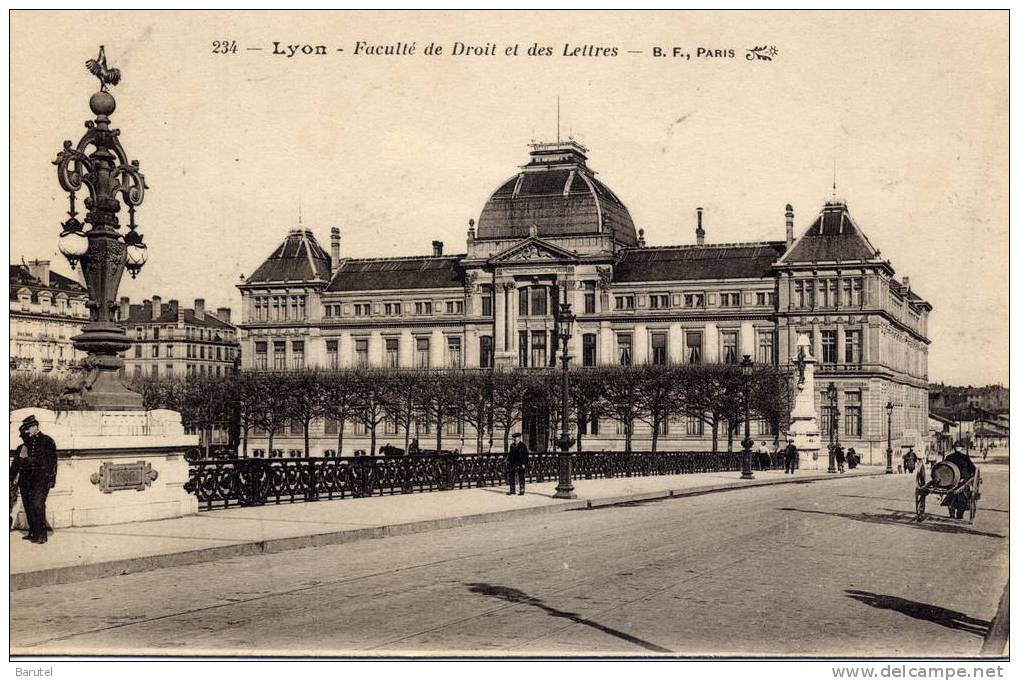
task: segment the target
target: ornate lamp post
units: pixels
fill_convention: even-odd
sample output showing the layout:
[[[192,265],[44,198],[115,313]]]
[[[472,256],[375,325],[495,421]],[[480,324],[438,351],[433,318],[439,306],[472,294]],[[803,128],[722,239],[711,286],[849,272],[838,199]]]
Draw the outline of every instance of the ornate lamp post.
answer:
[[[753,370],[753,363],[749,355],[744,355],[740,365],[740,370],[743,376],[744,420],[744,438],[741,443],[742,447],[742,463],[741,479],[753,479],[753,475],[751,467],[751,449],[754,443],[750,436],[750,411],[749,402],[750,382]]]
[[[837,446],[837,420],[838,416],[837,399],[837,389],[834,382],[830,382],[826,390],[826,395],[829,402],[829,460],[828,473],[837,473],[835,454]]]
[[[142,409],[142,397],[122,384],[117,374],[124,361],[117,355],[131,347],[125,329],[117,323],[117,292],[125,268],[135,277],[147,259],[146,247],[135,223],[135,208],[142,203],[147,186],[137,161],[129,160],[119,140],[120,130],[110,128],[110,117],[117,105],[107,88],[120,82],[120,70],[107,67],[104,48],[100,47],[98,59],[86,61],[86,69],[100,80],[101,88],[90,97],[89,106],[96,119],[85,122],[86,133],[74,147],[68,139],[54,162],[61,188],[69,194],[69,219],[62,224],[59,247],[73,268],[80,262],[89,297],[90,321],[72,341],[75,348],[88,354],[83,363],[86,373],[80,387],[76,388],[82,409]],[[85,224],[76,220],[75,195],[84,186],[87,190]],[[129,218],[126,232],[121,233],[118,217],[121,205],[118,197],[127,205]]]
[[[568,342],[572,334],[572,326],[576,316],[571,313],[570,303],[564,302],[559,305],[555,321],[557,336],[562,344],[561,362],[562,366],[561,399],[561,433],[557,443],[560,450],[558,461],[559,478],[554,498],[565,499],[571,499],[576,498],[572,481],[572,461],[569,449],[574,443],[574,439],[569,436],[569,363],[571,358],[569,352]]]
[[[892,415],[894,407],[890,400],[885,407],[887,415],[887,437],[886,460],[886,468],[885,473],[889,474],[893,473],[892,460],[892,455],[893,453],[891,441],[892,423]]]

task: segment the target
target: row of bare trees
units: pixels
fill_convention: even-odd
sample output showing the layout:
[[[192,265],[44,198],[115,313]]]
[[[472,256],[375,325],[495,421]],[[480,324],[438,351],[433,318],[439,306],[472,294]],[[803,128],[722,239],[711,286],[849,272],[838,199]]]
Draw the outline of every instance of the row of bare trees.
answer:
[[[293,422],[302,424],[305,452],[309,451],[311,423],[319,419],[331,419],[337,426],[337,454],[342,454],[346,423],[361,423],[369,437],[374,455],[379,429],[387,420],[396,426],[407,451],[418,424],[428,423],[435,428],[435,449],[443,449],[443,433],[456,421],[473,429],[479,453],[499,438],[507,451],[511,433],[520,427],[525,412],[548,415],[550,425],[556,424],[562,402],[560,373],[555,371],[501,370],[426,371],[371,368],[328,371],[246,372],[226,377],[194,376],[141,380],[134,385],[144,396],[146,408],[166,408],[180,411],[185,425],[207,434],[214,428],[231,429],[246,456],[248,439],[255,431],[266,434],[270,452],[275,439]],[[776,367],[757,366],[749,376],[741,375],[739,367],[728,365],[649,365],[633,367],[602,367],[571,370],[568,396],[570,431],[576,433],[578,450],[583,448],[583,429],[576,426],[598,417],[622,422],[629,452],[637,422],[647,423],[651,434],[650,448],[655,452],[665,421],[677,415],[701,420],[711,428],[713,449],[717,451],[720,437],[725,434],[730,449],[744,417],[744,397],[748,402],[752,418],[767,421],[776,433],[786,428],[791,402],[789,375]],[[12,409],[16,393],[22,399],[31,397],[26,390],[16,389],[12,373]]]

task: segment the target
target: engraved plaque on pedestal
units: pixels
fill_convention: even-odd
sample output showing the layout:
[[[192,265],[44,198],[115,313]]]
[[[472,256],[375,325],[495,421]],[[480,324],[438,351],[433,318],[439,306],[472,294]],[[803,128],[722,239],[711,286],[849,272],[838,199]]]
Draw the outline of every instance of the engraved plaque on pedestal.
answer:
[[[143,491],[154,480],[158,477],[158,472],[152,469],[151,463],[140,461],[132,463],[115,464],[111,462],[104,462],[97,473],[93,474],[90,479],[93,484],[99,485],[101,490],[108,494],[116,491],[127,490]]]

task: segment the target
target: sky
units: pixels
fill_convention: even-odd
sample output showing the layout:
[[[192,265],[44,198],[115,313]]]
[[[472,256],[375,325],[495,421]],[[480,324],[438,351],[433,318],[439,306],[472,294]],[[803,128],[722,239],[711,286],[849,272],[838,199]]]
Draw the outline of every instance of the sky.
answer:
[[[139,160],[150,189],[136,217],[149,248],[149,262],[135,281],[126,276],[119,292],[136,302],[154,295],[240,309],[239,276],[251,274],[293,227],[311,228],[326,248],[331,226],[341,227],[345,257],[427,254],[433,238],[445,242],[447,253],[464,253],[468,219],[476,219],[488,196],[526,161],[528,142],[555,139],[558,101],[561,137],[572,135],[590,148],[589,164],[625,203],[651,246],[693,242],[696,207],[702,206],[708,242],[783,240],[785,203],[793,204],[800,235],[835,189],[869,239],[934,307],[930,320],[929,380],[960,384],[1008,383],[1008,113],[1007,13],[865,12],[403,13],[19,12],[11,18],[11,263],[42,257],[64,274],[70,270],[55,246],[67,203],[51,164],[65,139],[79,140],[97,82],[82,66],[104,44],[109,65],[122,70],[113,122],[130,157]],[[358,44],[415,47],[415,55],[355,55]],[[326,47],[326,55],[274,54],[274,43]],[[456,43],[490,50],[493,54],[452,55]],[[771,60],[751,58],[754,47],[776,48]],[[214,40],[237,46],[237,52],[213,54]],[[527,56],[531,44],[551,48],[551,56]],[[423,54],[432,42],[444,48],[441,55]],[[595,48],[616,48],[616,56],[594,55]]]

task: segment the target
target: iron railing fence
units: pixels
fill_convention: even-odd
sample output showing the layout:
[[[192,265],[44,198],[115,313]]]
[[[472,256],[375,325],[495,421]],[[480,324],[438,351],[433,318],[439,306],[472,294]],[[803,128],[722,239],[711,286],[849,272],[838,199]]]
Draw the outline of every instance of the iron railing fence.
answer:
[[[186,489],[197,496],[200,510],[336,499],[353,498],[504,485],[507,478],[506,460],[504,454],[472,454],[430,453],[404,456],[273,459],[192,460]],[[740,470],[740,452],[599,452],[572,453],[574,480],[669,475]],[[558,473],[557,454],[549,453],[531,453],[527,477],[528,482],[556,481]],[[771,468],[783,466],[782,456],[772,455]]]

